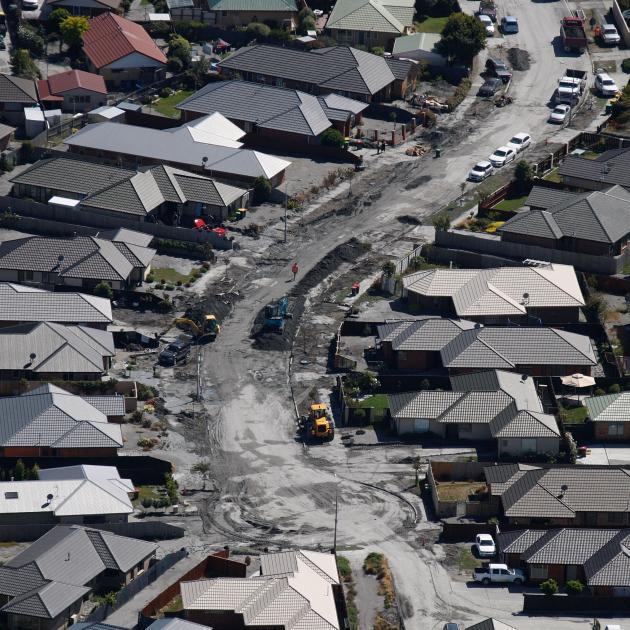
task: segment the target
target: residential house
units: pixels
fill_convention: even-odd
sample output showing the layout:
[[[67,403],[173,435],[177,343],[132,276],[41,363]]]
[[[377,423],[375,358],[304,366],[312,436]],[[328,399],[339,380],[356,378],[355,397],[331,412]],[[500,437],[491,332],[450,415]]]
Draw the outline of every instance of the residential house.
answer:
[[[587,409],[590,421],[594,423],[596,441],[630,441],[630,392],[621,392],[619,393],[585,398],[584,403]]]
[[[534,185],[531,190],[524,204],[531,210],[548,210],[565,202],[576,199],[578,193],[571,191],[562,189],[550,188],[546,186],[538,185]]]
[[[252,186],[257,177],[264,177],[270,180],[273,186],[281,185],[289,162],[262,152],[244,149],[240,140],[246,133],[217,112],[187,123],[180,127],[162,130],[109,122],[88,125],[64,141],[70,153],[91,156],[114,165],[130,164],[134,169],[142,165],[152,166],[159,164],[194,172],[219,179],[231,184]]]
[[[531,581],[537,582],[553,578],[560,586],[571,580],[578,580],[587,586],[592,595],[608,597],[627,597],[630,590],[630,529],[568,529],[534,530],[528,529],[499,533],[497,542],[500,552],[511,565],[522,567]]]
[[[0,117],[6,121],[13,125],[20,125],[24,124],[24,108],[38,107],[38,96],[35,82],[30,79],[25,79],[8,74],[0,73]]]
[[[30,198],[46,203],[55,197],[81,201],[75,206],[76,210],[137,221],[158,220],[167,224],[193,226],[193,219],[202,217],[223,220],[236,209],[249,206],[249,191],[218,182],[202,175],[166,166],[142,167],[141,171],[120,168],[78,158],[65,156],[41,160],[12,179],[14,196]]]
[[[74,113],[86,112],[106,104],[107,100],[107,90],[103,76],[81,70],[70,70],[62,73],[50,75],[45,79],[37,81],[37,89],[41,103],[47,109],[55,109],[60,108],[64,111]]]
[[[606,190],[594,191],[573,195],[556,205],[543,210],[532,210],[518,213],[497,230],[503,241],[518,243],[587,254],[606,256],[618,256],[626,251],[630,237],[630,192],[617,184]]]
[[[183,612],[182,616],[187,620],[208,625],[215,630],[242,630],[258,628],[307,628],[311,630],[339,630],[343,627],[337,606],[340,589],[340,582],[334,554],[301,550],[261,555],[260,575],[247,578],[219,578],[184,582],[180,583]]]
[[[111,332],[83,326],[70,326],[49,322],[34,322],[0,328],[0,386],[12,388],[22,380],[47,381],[61,381],[100,380],[109,370],[111,359],[115,354],[113,336]]]
[[[492,618],[489,618],[477,623],[470,626],[467,626],[465,630],[517,630],[512,626],[499,621]]]
[[[441,34],[435,33],[413,33],[413,34],[397,37],[394,43],[391,56],[395,59],[408,59],[425,63],[427,67],[434,68],[441,68],[447,66],[449,60],[436,50],[436,46],[441,39]]]
[[[630,152],[630,148],[607,150],[592,160],[580,156],[568,155],[558,168],[558,174],[563,184],[573,189],[580,190],[603,190],[615,185],[619,185],[625,188],[630,187],[630,171],[628,167]]]
[[[220,62],[219,67],[222,74],[228,78],[240,78],[244,80],[300,90],[317,96],[331,93],[366,102],[391,100],[392,96],[392,87],[395,77],[385,58],[346,46],[338,46],[316,49],[309,51],[265,45],[256,45],[242,48]]]
[[[116,468],[109,466],[81,465],[60,468],[40,469],[38,480],[11,481],[0,482],[0,525],[57,524],[86,524],[127,522],[128,515],[134,513],[130,497],[136,491],[130,479],[121,479]]]
[[[451,374],[459,374],[486,369],[505,369],[532,376],[563,376],[577,373],[590,374],[591,369],[597,362],[590,339],[585,336],[556,329],[540,327],[486,327],[470,321],[428,317],[418,320],[387,323],[378,327],[381,348],[385,361],[398,370],[426,370],[443,367]]]
[[[73,621],[72,616],[78,613],[82,604],[92,594],[103,595],[129,583],[148,568],[155,559],[157,547],[155,543],[115,535],[105,531],[90,529],[75,525],[59,525],[52,529],[26,549],[0,567],[0,623],[7,630],[19,630],[36,628],[40,630],[65,630]]]
[[[211,628],[177,618],[163,618],[155,621],[146,628],[146,630],[213,630]],[[79,622],[73,626],[72,630],[128,630],[128,629],[99,622]]]
[[[73,15],[80,15],[90,17],[96,16],[106,12],[122,13],[120,6],[122,0],[45,0],[41,8],[42,17],[47,19],[50,14],[57,8],[65,8]]]
[[[553,415],[545,413],[532,378],[509,372],[495,370],[451,377],[452,391],[421,391],[389,395],[389,407],[393,426],[398,434],[432,433],[446,439],[485,441],[495,441],[499,456],[519,456],[531,454],[557,454],[559,449],[560,431]]]
[[[107,240],[102,238],[82,236],[73,238],[53,238],[33,236],[4,241],[0,246],[0,281],[25,283],[49,287],[60,286],[92,289],[103,280],[108,283],[116,290],[132,289],[142,283],[150,269],[155,250],[129,242]]]
[[[411,307],[420,308],[425,312],[468,319],[486,324],[539,323],[565,323],[578,321],[580,310],[585,304],[573,267],[559,264],[546,264],[541,266],[504,267],[489,269],[437,269],[415,272],[403,278],[403,295]]]
[[[219,81],[210,83],[178,105],[183,120],[187,122],[217,111],[252,136],[265,138],[272,142],[292,147],[302,144],[319,144],[324,131],[333,127],[347,137],[356,123],[360,122],[362,111],[368,107],[366,103],[332,94],[318,97],[297,90],[241,81]]]
[[[577,466],[532,466],[520,464],[490,466],[484,469],[490,496],[499,498],[503,517],[510,525],[557,527],[624,527],[630,525],[630,472],[622,467],[581,465]]]
[[[408,59],[386,58],[387,63],[394,76],[394,81],[391,86],[391,95],[392,99],[407,99],[416,88],[421,73],[421,69],[416,61]]]
[[[125,90],[135,90],[139,84],[150,84],[165,77],[166,57],[142,26],[111,12],[105,12],[90,20],[90,27],[83,35],[83,50],[88,60],[91,71],[102,76],[109,85]]]
[[[261,22],[276,28],[293,31],[298,27],[298,8],[296,0],[208,0],[208,6],[213,26],[222,29],[228,29],[236,27],[245,27],[252,22]]]
[[[331,12],[326,25],[325,33],[331,37],[340,44],[347,45],[361,45],[371,49],[375,47],[381,47],[387,50],[391,50],[394,39],[402,35],[406,35],[414,30],[413,22],[415,11],[414,0],[338,0]]]
[[[123,444],[122,432],[119,424],[109,424],[124,414],[124,396],[102,396],[80,397],[49,383],[47,383],[19,396],[0,398],[0,453],[5,457],[104,457],[115,456]]]
[[[82,325],[105,330],[113,322],[111,303],[108,299],[82,293],[68,292],[56,293],[29,286],[5,282],[0,282],[0,327],[33,322],[51,322],[69,325]]]

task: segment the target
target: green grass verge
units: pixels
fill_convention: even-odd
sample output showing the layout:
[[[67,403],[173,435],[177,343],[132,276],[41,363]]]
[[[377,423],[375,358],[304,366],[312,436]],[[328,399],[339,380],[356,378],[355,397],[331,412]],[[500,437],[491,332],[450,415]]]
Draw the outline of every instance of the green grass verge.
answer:
[[[493,208],[504,211],[514,211],[522,207],[527,199],[528,195],[523,195],[523,196],[512,198],[507,198],[502,201]]]
[[[173,118],[179,118],[179,110],[175,109],[175,106],[190,96],[194,92],[191,90],[183,90],[174,93],[170,96],[164,98],[160,98],[159,101],[152,106],[154,109],[163,115]]]
[[[467,571],[471,571],[480,565],[480,563],[473,555],[469,548],[461,548],[458,553],[457,559],[457,563],[460,571],[464,572]]]
[[[587,418],[588,413],[586,407],[572,407],[564,410],[565,418],[565,423],[570,424],[581,424],[585,422]]]
[[[415,22],[416,31],[424,33],[441,33],[445,27],[448,17],[428,17],[427,19],[421,22]]]

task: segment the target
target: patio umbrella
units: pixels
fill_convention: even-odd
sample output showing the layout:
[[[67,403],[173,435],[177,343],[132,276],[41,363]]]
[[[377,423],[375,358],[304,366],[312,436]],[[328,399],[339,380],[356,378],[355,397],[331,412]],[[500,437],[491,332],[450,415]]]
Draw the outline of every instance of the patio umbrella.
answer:
[[[562,377],[561,381],[563,385],[570,386],[576,388],[592,387],[595,383],[595,379],[593,377],[585,375],[580,373],[576,373],[568,376]]]

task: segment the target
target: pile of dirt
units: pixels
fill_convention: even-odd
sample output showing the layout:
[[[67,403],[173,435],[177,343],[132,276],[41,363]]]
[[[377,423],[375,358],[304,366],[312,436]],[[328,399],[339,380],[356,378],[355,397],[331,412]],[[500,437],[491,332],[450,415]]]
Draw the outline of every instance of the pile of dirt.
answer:
[[[254,347],[266,351],[288,351],[291,347],[304,307],[306,295],[310,290],[318,285],[344,262],[353,262],[369,250],[369,246],[353,238],[348,241],[336,247],[325,256],[298,282],[294,285],[289,294],[289,303],[288,312],[292,316],[285,319],[283,332],[265,330],[264,326],[265,316],[265,308],[261,309],[256,318],[252,328],[251,337],[255,340]]]
[[[222,291],[220,286],[211,286],[204,296],[203,300],[196,299],[194,303],[186,309],[184,316],[195,321],[203,321],[206,314],[214,314],[219,323],[223,322],[230,314],[236,301],[241,300],[241,295],[231,287],[227,287]]]
[[[528,52],[524,50],[515,47],[508,50],[508,59],[514,70],[521,71],[525,71],[529,69],[531,65],[530,56]]]
[[[422,225],[422,221],[419,217],[411,215],[402,215],[397,217],[397,221],[404,224],[411,225]]]

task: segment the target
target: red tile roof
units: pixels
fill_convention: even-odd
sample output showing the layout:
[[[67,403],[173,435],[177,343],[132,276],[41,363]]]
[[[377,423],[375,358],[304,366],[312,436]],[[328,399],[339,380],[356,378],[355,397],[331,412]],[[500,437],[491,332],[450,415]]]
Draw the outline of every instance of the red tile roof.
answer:
[[[138,53],[162,63],[166,64],[166,58],[142,26],[130,21],[115,14],[106,12],[90,20],[90,28],[83,34],[84,51],[96,68],[101,68],[133,53]]]
[[[48,79],[38,81],[38,90],[41,100],[51,101],[58,100],[63,100],[62,94],[71,90],[78,89],[83,89],[102,94],[107,94],[107,90],[104,79],[99,75],[79,70],[71,70],[65,72],[49,76]]]

